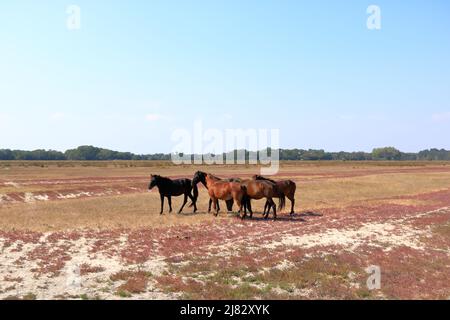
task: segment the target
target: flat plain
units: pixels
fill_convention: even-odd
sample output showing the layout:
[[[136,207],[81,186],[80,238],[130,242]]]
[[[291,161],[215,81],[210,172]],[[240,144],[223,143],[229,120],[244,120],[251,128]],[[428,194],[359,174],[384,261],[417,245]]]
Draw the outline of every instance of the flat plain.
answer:
[[[222,177],[250,177],[260,171],[258,167],[249,165],[209,166],[175,166],[168,162],[146,161],[138,162],[119,161],[115,162],[0,162],[0,298],[49,299],[275,299],[431,299],[450,298],[450,162],[283,162],[276,179],[291,179],[297,183],[295,215],[289,216],[290,201],[277,221],[261,219],[263,200],[252,203],[256,213],[253,218],[242,221],[233,213],[226,213],[223,202],[218,218],[207,212],[208,197],[205,188],[200,187],[197,214],[186,206],[182,214],[176,214],[183,198],[173,198],[174,212],[168,213],[167,202],[163,216],[159,214],[160,204],[158,190],[147,190],[150,173],[171,177],[192,177],[196,169],[210,172]],[[367,287],[368,266],[378,266],[381,272],[380,289]]]

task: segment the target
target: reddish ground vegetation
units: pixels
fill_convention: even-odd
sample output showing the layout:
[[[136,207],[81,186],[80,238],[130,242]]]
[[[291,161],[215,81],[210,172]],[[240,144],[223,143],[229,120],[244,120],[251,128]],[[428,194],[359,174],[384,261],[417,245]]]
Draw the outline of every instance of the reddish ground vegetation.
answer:
[[[450,297],[450,285],[447,280],[450,269],[450,187],[444,178],[450,170],[446,167],[426,167],[341,168],[334,172],[322,169],[317,172],[285,169],[278,177],[292,177],[303,186],[298,192],[298,211],[292,216],[282,212],[277,221],[263,219],[258,212],[253,218],[242,221],[233,214],[222,212],[217,219],[204,213],[180,215],[138,211],[143,207],[134,207],[126,195],[119,199],[119,210],[96,220],[103,212],[92,213],[88,218],[98,222],[98,226],[55,229],[50,225],[45,233],[13,228],[0,230],[1,269],[0,274],[0,298],[57,298],[108,298],[277,299],[405,299],[409,298],[430,299]],[[73,192],[92,192],[80,196],[105,198],[103,206],[114,209],[108,202],[118,200],[106,191],[139,194],[146,190],[147,178],[141,175],[100,178],[94,177],[80,177],[68,179],[18,179],[13,182],[27,187],[34,196],[47,197],[49,203]],[[369,275],[365,270],[370,264],[381,268],[381,289],[371,291],[365,283]],[[134,225],[128,222],[113,228],[103,227],[111,219],[123,220],[136,211],[136,217],[151,216],[150,223]],[[67,219],[85,209],[83,199],[66,200],[73,208],[59,218],[60,211],[53,212],[49,219]],[[17,210],[30,208],[28,203],[10,204],[3,196],[0,206]],[[74,267],[79,267],[80,286],[66,284]],[[26,190],[2,194],[18,202],[26,200]],[[409,187],[415,173],[425,185],[416,190]],[[29,215],[23,217],[40,220],[45,211],[36,211],[31,207]],[[385,186],[396,185],[388,192],[380,191],[377,181],[380,176]],[[345,200],[334,195],[353,183],[358,187],[341,194]],[[359,193],[354,189],[366,187],[364,178],[370,176],[372,185]],[[8,180],[0,181],[0,188],[14,188]],[[142,201],[142,206],[147,210],[147,198],[131,198]],[[232,170],[220,173],[224,177],[235,175]],[[163,224],[170,219],[184,223]],[[123,215],[120,210],[133,207]],[[247,177],[252,173],[246,172],[238,176]]]

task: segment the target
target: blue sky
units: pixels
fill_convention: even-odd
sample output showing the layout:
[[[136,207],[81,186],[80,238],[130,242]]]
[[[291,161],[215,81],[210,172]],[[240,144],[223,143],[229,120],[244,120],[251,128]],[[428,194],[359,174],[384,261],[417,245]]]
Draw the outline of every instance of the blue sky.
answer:
[[[450,2],[443,1],[286,1],[247,0],[243,1],[105,1],[49,1],[2,1],[0,8],[0,148],[36,149],[41,148],[62,150],[86,144],[139,153],[170,152],[172,148],[171,133],[178,128],[191,129],[196,119],[202,119],[207,128],[279,128],[281,148],[321,148],[331,151],[369,151],[375,147],[391,145],[406,151],[416,151],[431,147],[450,148]],[[81,7],[81,29],[69,31],[66,26],[66,9],[71,3]],[[373,3],[381,8],[381,30],[368,30],[366,8]]]

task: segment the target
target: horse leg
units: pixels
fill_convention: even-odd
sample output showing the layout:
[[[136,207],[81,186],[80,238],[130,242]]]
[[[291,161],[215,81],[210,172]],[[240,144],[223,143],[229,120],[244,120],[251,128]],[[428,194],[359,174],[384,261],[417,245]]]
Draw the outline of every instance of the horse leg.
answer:
[[[267,199],[264,207],[263,216],[264,220],[265,218],[266,220],[270,212],[270,201]],[[267,212],[266,210],[267,208]]]
[[[277,218],[276,209],[276,205],[274,201],[272,199],[273,210],[274,220],[278,219]]]
[[[232,212],[233,202],[233,200],[227,200],[226,203],[227,207],[227,211],[230,212]]]
[[[168,196],[169,209],[169,213],[173,212],[172,211],[172,207],[171,196]]]
[[[250,215],[249,214],[250,218],[252,218],[253,214],[252,208],[251,205],[251,200],[249,196],[246,201],[246,205],[249,211]]]
[[[160,214],[163,214],[164,200],[164,195],[162,194],[160,194],[161,206]]]
[[[242,220],[244,220],[247,214],[245,208],[245,204],[243,200],[244,199],[239,199],[238,195],[234,200],[239,209],[238,208],[238,213]],[[244,206],[244,213],[241,217],[241,214],[243,206]]]
[[[232,191],[231,195],[232,197],[232,202],[233,200],[236,204],[238,208],[238,214],[241,219],[245,219],[246,215],[246,210],[244,210],[244,213],[241,218],[241,215],[242,209],[245,205],[247,200],[245,195],[244,194],[237,191]]]
[[[290,197],[291,205],[291,210],[290,214],[293,215],[294,213],[294,209],[295,199],[293,196],[291,199]]]
[[[241,216],[242,209],[244,206],[244,213],[242,215],[241,219],[244,220],[247,215],[247,212],[245,203],[242,201],[238,201],[241,203],[237,203],[238,207],[239,207],[239,211],[238,212],[239,216]]]
[[[264,216],[264,219],[267,219],[269,215],[270,211],[271,206],[272,207],[272,209],[275,204],[272,199],[273,198],[267,198],[267,202],[269,203],[269,206],[267,211]]]
[[[247,209],[250,214],[250,218],[252,217],[252,213],[250,199],[250,198],[246,196],[241,200],[244,208],[244,212],[246,216],[247,214]]]
[[[193,210],[194,213],[197,211],[196,202],[193,196],[189,193],[188,196],[191,200],[193,204],[194,208],[194,212]]]
[[[182,205],[178,213],[181,213],[184,207],[187,202],[187,198],[188,196],[185,192],[184,196],[184,200]]]
[[[208,213],[210,213],[211,212],[212,200],[211,198],[209,201]],[[218,209],[216,209],[220,211],[220,208],[219,201],[220,200],[216,199],[216,204]],[[215,209],[217,207],[214,207],[214,211]]]
[[[213,204],[213,208],[215,212],[215,214],[213,215],[217,216],[219,212],[218,206],[218,202],[216,198],[211,198]]]

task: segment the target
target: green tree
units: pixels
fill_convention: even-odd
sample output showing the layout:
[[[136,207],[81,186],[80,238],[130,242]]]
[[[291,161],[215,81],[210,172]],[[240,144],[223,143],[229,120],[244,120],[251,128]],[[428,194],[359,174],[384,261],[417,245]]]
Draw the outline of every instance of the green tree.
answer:
[[[401,158],[401,152],[397,149],[393,147],[385,147],[383,148],[377,148],[373,149],[372,154],[373,159],[376,160],[400,160]]]

